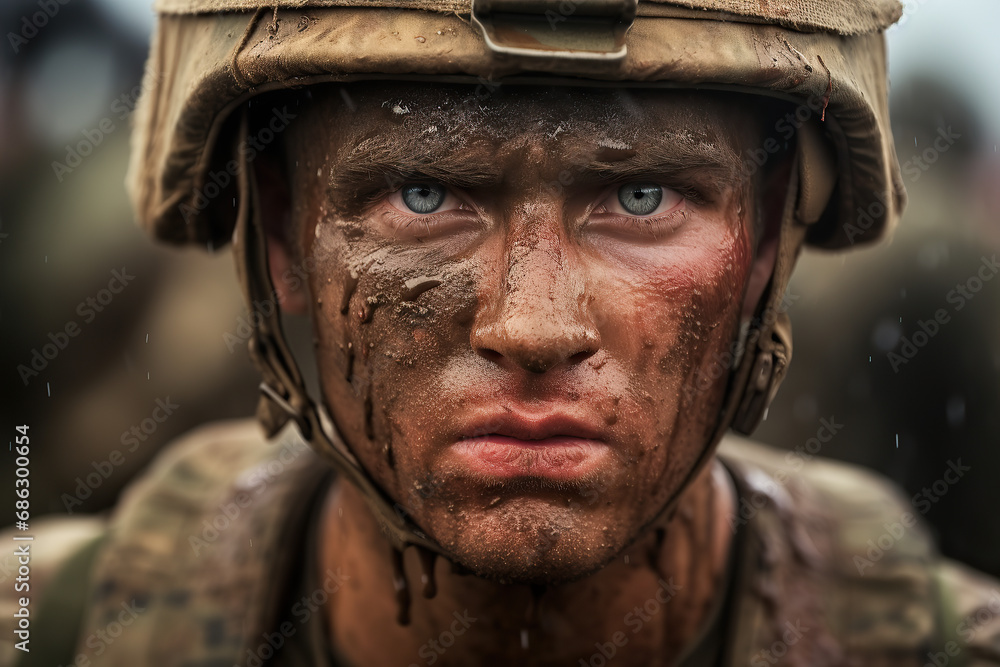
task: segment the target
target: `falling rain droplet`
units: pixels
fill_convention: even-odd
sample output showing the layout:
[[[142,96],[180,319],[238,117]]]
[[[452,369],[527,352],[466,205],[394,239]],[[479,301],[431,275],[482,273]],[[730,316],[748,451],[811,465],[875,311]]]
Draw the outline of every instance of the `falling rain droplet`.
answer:
[[[523,650],[527,650],[529,646],[529,637],[527,629],[521,629],[520,634],[521,642],[521,646]]]
[[[896,441],[896,447],[898,450],[899,444],[899,437],[898,432],[895,437]]]

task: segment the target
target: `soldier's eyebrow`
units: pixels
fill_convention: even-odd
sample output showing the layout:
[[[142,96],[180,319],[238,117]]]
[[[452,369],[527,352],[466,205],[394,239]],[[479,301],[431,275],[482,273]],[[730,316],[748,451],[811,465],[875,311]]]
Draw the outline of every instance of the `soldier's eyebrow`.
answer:
[[[745,175],[736,150],[726,141],[713,142],[696,140],[686,137],[680,138],[662,135],[654,139],[646,140],[641,150],[630,149],[624,150],[606,149],[595,152],[593,161],[581,167],[581,173],[599,180],[622,180],[634,177],[655,176],[676,177],[680,179],[690,179],[722,189],[741,184]],[[608,153],[613,153],[612,160],[604,157]]]
[[[352,195],[377,190],[396,189],[406,180],[415,178],[438,182],[460,188],[471,188],[495,185],[503,179],[501,170],[487,158],[488,151],[446,140],[430,140],[419,137],[394,137],[388,138],[381,137],[367,139],[343,151],[329,180],[328,191],[332,194]]]

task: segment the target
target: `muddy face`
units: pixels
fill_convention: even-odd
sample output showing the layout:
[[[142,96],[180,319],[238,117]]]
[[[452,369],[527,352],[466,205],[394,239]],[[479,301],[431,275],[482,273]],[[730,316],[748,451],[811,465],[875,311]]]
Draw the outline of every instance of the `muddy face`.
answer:
[[[346,440],[362,463],[417,524],[477,573],[503,581],[555,582],[581,576],[601,566],[627,545],[679,487],[710,435],[722,400],[723,380],[715,367],[735,337],[753,260],[751,187],[739,169],[738,156],[757,139],[751,122],[729,98],[694,93],[501,89],[480,100],[469,88],[394,84],[352,87],[348,105],[339,90],[317,94],[288,139],[293,218],[310,265],[309,296],[325,402]]]

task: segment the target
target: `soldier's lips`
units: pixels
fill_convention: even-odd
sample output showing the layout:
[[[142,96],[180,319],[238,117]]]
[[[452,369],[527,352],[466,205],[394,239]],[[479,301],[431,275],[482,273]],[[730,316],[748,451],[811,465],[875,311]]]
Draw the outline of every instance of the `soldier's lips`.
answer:
[[[494,434],[459,440],[451,448],[454,455],[478,477],[500,480],[528,477],[545,478],[555,481],[570,481],[584,478],[606,465],[611,454],[609,445],[599,440],[561,435],[529,440]]]
[[[611,449],[607,442],[607,435],[595,415],[584,412],[578,407],[551,405],[541,412],[533,411],[515,403],[504,406],[492,406],[483,410],[475,410],[465,418],[460,417],[461,426],[458,439],[449,449],[458,464],[483,481],[490,482],[529,477],[560,481],[570,481],[584,478],[610,463]]]

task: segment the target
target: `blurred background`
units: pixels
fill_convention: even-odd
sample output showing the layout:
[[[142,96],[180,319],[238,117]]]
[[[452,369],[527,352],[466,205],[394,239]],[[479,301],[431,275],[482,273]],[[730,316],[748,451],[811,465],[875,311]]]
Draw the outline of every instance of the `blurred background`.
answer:
[[[154,247],[133,224],[123,185],[128,156],[129,128],[154,17],[146,0],[78,0],[44,3],[59,8],[39,27],[26,22],[39,11],[38,0],[3,0],[0,11],[0,229],[0,434],[13,442],[15,425],[30,424],[32,513],[99,512],[109,507],[129,480],[169,440],[206,421],[252,415],[258,380],[242,345],[225,344],[244,316],[230,254]],[[1000,42],[994,34],[1000,20],[997,0],[909,0],[903,20],[888,32],[894,134],[910,198],[909,209],[894,239],[875,248],[843,254],[806,253],[788,292],[796,336],[795,359],[786,382],[756,438],[787,449],[805,448],[827,419],[845,426],[818,454],[870,466],[896,481],[936,531],[946,554],[1000,576],[1000,523],[988,515],[1000,502],[1000,280],[982,281],[978,272],[1000,249]],[[0,489],[13,489],[13,453],[0,459]],[[943,482],[953,463],[970,468],[955,484]],[[944,152],[933,147],[941,132],[955,138]],[[927,324],[943,308],[949,319],[935,330]]]

